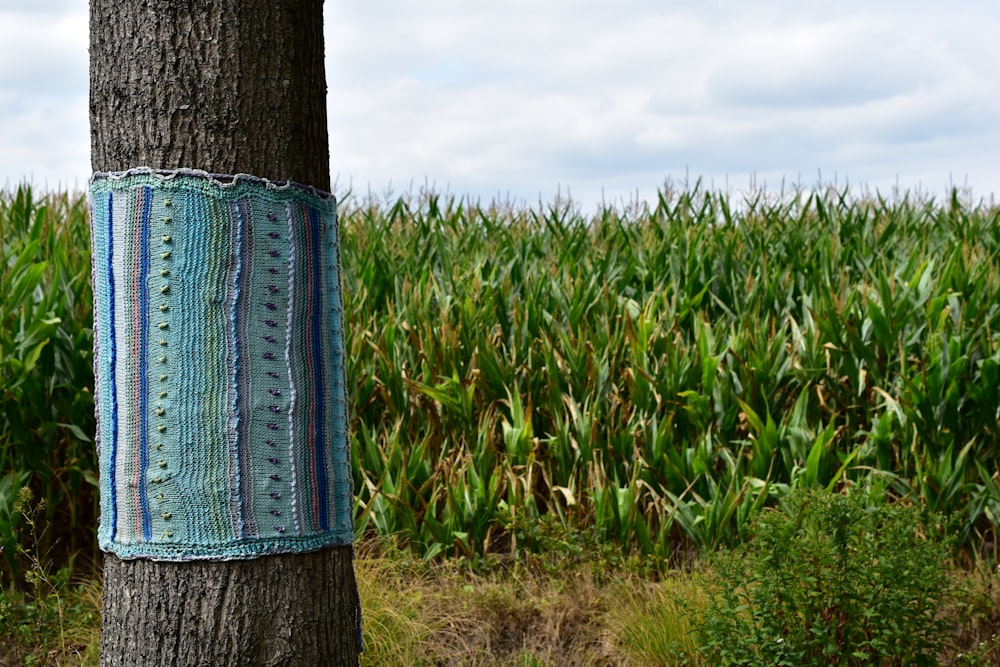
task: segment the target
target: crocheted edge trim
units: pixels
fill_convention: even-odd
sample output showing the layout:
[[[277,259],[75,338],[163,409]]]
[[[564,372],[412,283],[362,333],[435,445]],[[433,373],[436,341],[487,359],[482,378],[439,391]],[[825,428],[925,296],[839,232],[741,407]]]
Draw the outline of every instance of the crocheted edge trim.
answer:
[[[331,547],[352,545],[355,537],[353,531],[348,535],[340,530],[319,535],[307,535],[294,537],[268,538],[252,538],[242,542],[208,546],[203,545],[167,544],[155,545],[150,543],[130,544],[113,543],[100,545],[102,551],[113,554],[124,561],[141,558],[162,561],[176,561],[209,560],[213,561],[248,560],[268,555],[309,552]]]
[[[202,170],[190,168],[180,168],[171,170],[155,169],[147,167],[136,167],[126,171],[116,172],[95,172],[89,181],[92,187],[102,180],[119,181],[136,176],[151,176],[166,182],[182,177],[189,177],[203,180],[223,191],[237,188],[241,183],[264,185],[267,190],[282,191],[297,191],[312,195],[326,202],[336,203],[336,198],[332,193],[290,180],[274,180],[243,173],[232,175],[228,174],[212,173]]]

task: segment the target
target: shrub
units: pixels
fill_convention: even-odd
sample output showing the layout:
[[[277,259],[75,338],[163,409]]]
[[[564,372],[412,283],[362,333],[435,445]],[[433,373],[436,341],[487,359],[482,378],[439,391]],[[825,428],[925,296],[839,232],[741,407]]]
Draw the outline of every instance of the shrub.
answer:
[[[949,548],[927,528],[916,508],[882,502],[872,505],[859,493],[846,496],[812,489],[791,494],[784,505],[785,511],[765,511],[753,522],[751,540],[733,551],[719,553],[712,559],[711,596],[700,631],[703,652],[711,665],[933,665],[948,635],[946,622],[936,614],[949,590],[945,567]]]

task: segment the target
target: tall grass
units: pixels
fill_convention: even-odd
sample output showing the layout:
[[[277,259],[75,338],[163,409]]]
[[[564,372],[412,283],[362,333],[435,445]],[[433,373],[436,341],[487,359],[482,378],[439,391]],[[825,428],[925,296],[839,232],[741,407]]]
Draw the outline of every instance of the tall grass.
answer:
[[[651,207],[607,208],[588,216],[566,201],[535,208],[475,205],[429,192],[388,201],[347,199],[341,209],[348,357],[358,534],[395,535],[422,557],[448,553],[475,559],[490,553],[556,549],[585,559],[585,544],[660,563],[743,538],[755,514],[797,486],[841,488],[875,477],[897,498],[906,498],[955,521],[958,542],[973,550],[996,549],[1000,504],[997,445],[1000,428],[999,211],[953,198],[940,202],[855,198],[833,189],[737,198],[695,187],[663,192]],[[93,486],[89,260],[85,201],[69,195],[34,196],[25,188],[0,196],[0,540],[10,539],[12,518],[4,503],[25,483],[46,501],[52,536],[71,551],[92,546]]]

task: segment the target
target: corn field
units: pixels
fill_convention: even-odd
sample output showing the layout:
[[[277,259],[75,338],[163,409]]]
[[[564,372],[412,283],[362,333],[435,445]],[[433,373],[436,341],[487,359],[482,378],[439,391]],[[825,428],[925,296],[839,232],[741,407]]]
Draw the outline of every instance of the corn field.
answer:
[[[564,200],[545,206],[479,205],[429,192],[387,200],[347,198],[341,207],[341,248],[344,271],[357,533],[395,536],[424,558],[446,553],[469,558],[543,548],[538,526],[616,546],[622,553],[663,561],[743,539],[754,514],[798,486],[876,488],[884,497],[918,504],[950,526],[959,545],[977,553],[998,553],[1000,417],[1000,210],[951,199],[857,197],[835,189],[736,197],[695,186],[679,191],[663,190],[654,206],[608,207],[588,216]],[[55,541],[92,549],[93,484],[89,262],[85,201],[69,194],[34,197],[25,189],[0,195],[0,542],[10,535],[10,499],[18,486],[29,485],[48,500]]]

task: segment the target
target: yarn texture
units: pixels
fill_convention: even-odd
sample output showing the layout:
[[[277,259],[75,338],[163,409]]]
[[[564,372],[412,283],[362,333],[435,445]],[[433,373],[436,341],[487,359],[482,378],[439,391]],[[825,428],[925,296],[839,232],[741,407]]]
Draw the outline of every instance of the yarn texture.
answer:
[[[264,554],[307,551],[353,542],[343,311],[336,202],[332,195],[305,186],[242,175],[223,176],[192,170],[160,171],[137,169],[119,173],[97,173],[90,182],[94,303],[95,391],[101,500],[100,547],[120,557],[171,560],[253,558]]]

